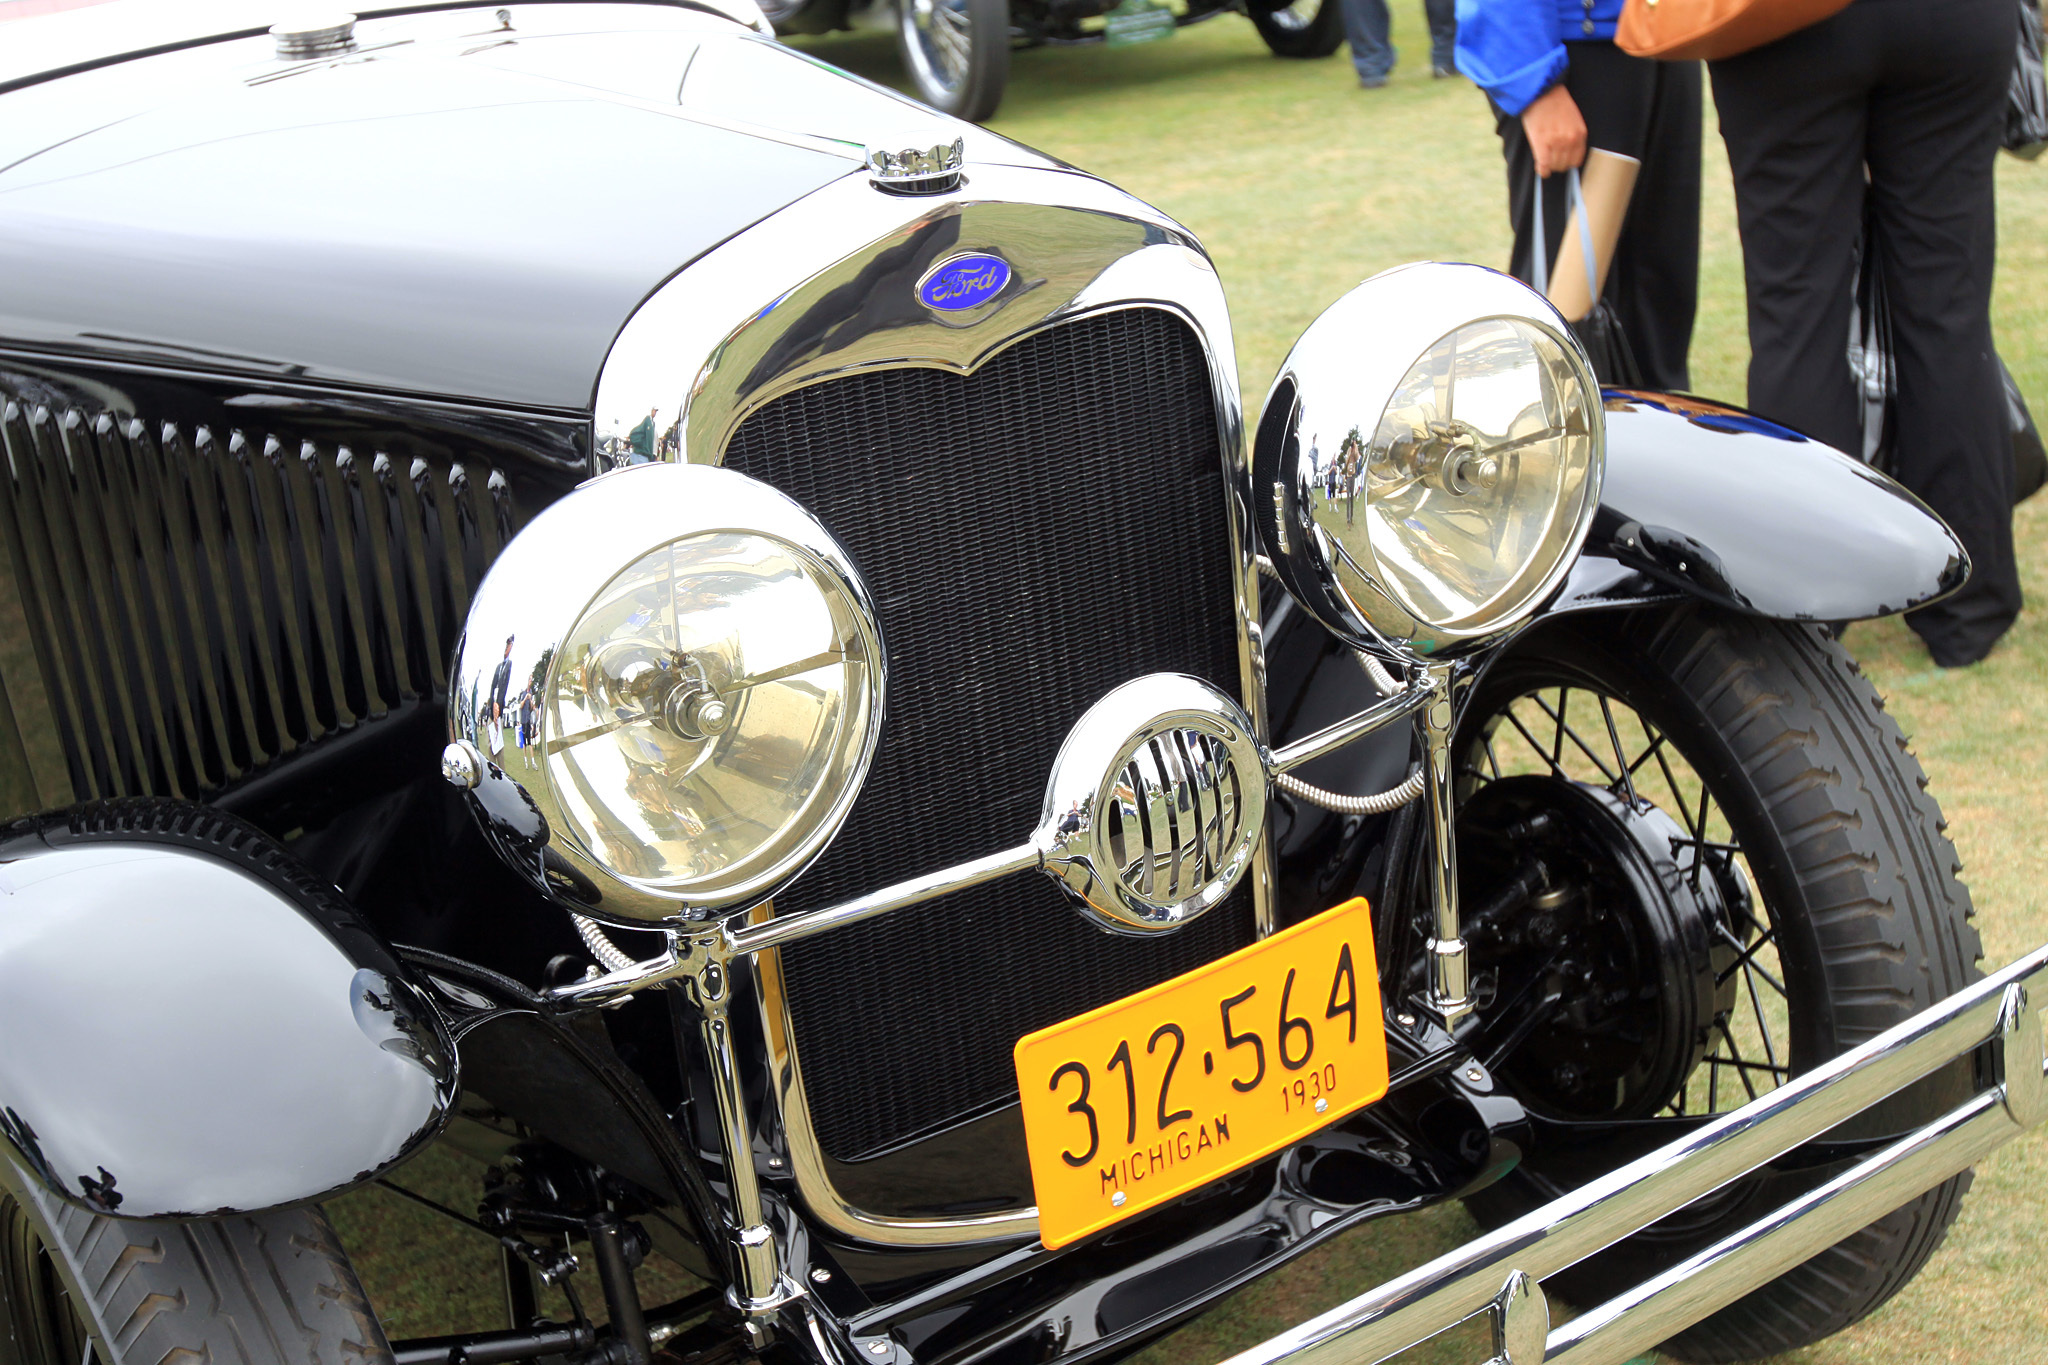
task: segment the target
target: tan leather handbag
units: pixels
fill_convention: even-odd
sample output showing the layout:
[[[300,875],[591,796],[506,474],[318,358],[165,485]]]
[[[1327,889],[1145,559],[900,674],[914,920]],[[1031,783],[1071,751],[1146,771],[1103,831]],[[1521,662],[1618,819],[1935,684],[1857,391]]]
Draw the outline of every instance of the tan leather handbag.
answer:
[[[1665,60],[1721,59],[1761,46],[1816,23],[1845,8],[1851,0],[1626,0],[1616,31],[1615,44],[1632,55]]]

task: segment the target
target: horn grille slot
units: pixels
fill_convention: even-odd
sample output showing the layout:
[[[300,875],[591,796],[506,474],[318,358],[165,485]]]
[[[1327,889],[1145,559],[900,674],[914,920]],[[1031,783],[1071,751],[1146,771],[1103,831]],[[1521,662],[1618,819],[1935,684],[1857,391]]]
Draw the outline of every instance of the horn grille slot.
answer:
[[[1171,905],[1190,899],[1222,875],[1223,859],[1242,829],[1242,780],[1221,741],[1198,730],[1175,729],[1152,738],[1138,749],[1122,769],[1105,815],[1116,874],[1130,892],[1154,904]]]

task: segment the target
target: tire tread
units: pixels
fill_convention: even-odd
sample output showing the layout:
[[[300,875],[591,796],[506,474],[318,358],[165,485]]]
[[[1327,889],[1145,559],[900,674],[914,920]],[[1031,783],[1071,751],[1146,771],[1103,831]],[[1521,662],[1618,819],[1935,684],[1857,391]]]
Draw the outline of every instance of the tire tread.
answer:
[[[317,1206],[175,1223],[115,1219],[77,1209],[24,1180],[17,1194],[73,1284],[104,1365],[390,1365],[391,1349],[331,1225]]]
[[[1559,620],[1532,632],[1520,662],[1493,666],[1501,699],[1555,675],[1664,701],[1689,737],[1686,757],[1716,791],[1718,805],[1739,804],[1752,835],[1751,860],[1782,936],[1796,950],[1784,966],[1806,1012],[1804,1067],[1862,1042],[1975,981],[1982,952],[1960,863],[1923,769],[1873,685],[1835,639],[1819,627],[1688,608]],[[1955,1219],[1970,1179],[1967,1172],[1923,1194],[1674,1336],[1660,1350],[1698,1365],[1760,1359],[1806,1346],[1867,1316],[1917,1274]],[[1798,1175],[1767,1175],[1714,1210],[1674,1216],[1551,1277],[1553,1292],[1590,1307],[1743,1225],[1797,1189]],[[1971,1082],[1967,1064],[1945,1068],[1873,1110],[1865,1125],[1895,1132],[1963,1099]],[[1483,1222],[1496,1225],[1555,1195],[1557,1185],[1534,1164],[1466,1201]]]
[[[1902,730],[1862,671],[1836,641],[1814,626],[1683,613],[1666,619],[1649,644],[1730,738],[1793,858],[1817,940],[1842,1047],[1858,1044],[1969,983],[1983,954],[1967,888],[1955,877],[1961,866],[1923,769]],[[1845,1328],[1877,1309],[1920,1270],[1956,1217],[1970,1178],[1967,1172],[1929,1191],[1680,1334],[1664,1350],[1703,1365],[1782,1354]],[[1672,648],[1677,635],[1691,636],[1683,649]]]

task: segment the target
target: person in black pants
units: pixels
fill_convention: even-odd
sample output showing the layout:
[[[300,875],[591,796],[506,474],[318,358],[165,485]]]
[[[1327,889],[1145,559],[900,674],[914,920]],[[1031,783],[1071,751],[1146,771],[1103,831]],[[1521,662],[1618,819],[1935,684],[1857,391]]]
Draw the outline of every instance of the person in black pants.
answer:
[[[1972,559],[1972,575],[1958,595],[1908,616],[1938,666],[1957,667],[1981,659],[2015,619],[2022,604],[2011,539],[2012,457],[1988,313],[1995,255],[1993,165],[2015,47],[2015,13],[2011,0],[1857,0],[1830,19],[1765,47],[1711,64],[1712,85],[1733,173],[1746,270],[1751,351],[1748,402],[1757,413],[1846,451],[1861,449],[1860,398],[1846,358],[1857,246],[1867,218],[1892,317],[1898,393],[1895,410],[1898,477],[1954,528]]]
[[[1636,158],[1643,163],[1602,295],[1629,339],[1642,383],[1656,389],[1690,388],[1688,356],[1697,303],[1703,87],[1698,63],[1641,60],[1619,50],[1612,39],[1622,0],[1458,0],[1458,64],[1489,96],[1506,159],[1513,246],[1509,272],[1528,283],[1534,279],[1532,202],[1539,185],[1544,196],[1546,261],[1553,262],[1571,211],[1565,170],[1581,165],[1590,146]]]

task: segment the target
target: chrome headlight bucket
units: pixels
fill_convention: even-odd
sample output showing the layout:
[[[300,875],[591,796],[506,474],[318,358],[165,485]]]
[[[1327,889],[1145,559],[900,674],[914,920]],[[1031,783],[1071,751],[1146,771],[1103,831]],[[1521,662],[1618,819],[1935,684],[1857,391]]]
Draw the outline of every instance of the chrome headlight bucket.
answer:
[[[627,925],[699,917],[769,898],[821,852],[849,812],[874,752],[882,717],[884,654],[867,592],[844,550],[802,507],[768,486],[718,467],[654,464],[607,473],[545,510],[507,546],[475,593],[451,677],[449,776],[469,787],[473,805],[498,849],[549,894],[580,912]]]
[[[1364,282],[1324,312],[1295,343],[1269,395],[1254,452],[1255,512],[1266,547],[1288,589],[1328,628],[1352,645],[1438,653],[1495,637],[1533,612],[1569,571],[1598,506],[1605,450],[1600,390],[1582,348],[1561,316],[1539,295],[1506,275],[1472,265],[1420,264],[1389,271]]]

